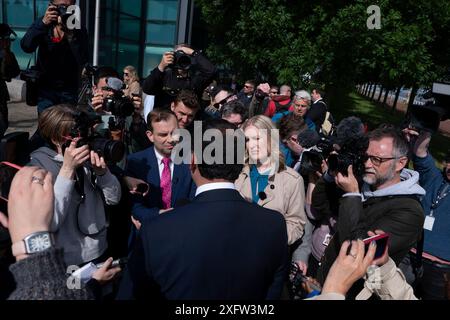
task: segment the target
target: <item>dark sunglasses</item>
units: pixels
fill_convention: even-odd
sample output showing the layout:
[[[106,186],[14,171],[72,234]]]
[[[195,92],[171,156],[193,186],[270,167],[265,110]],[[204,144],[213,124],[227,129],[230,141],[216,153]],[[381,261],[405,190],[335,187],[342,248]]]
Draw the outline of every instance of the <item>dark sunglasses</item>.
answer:
[[[217,109],[218,109],[223,105],[228,102],[229,99],[235,96],[233,93],[232,95],[230,95],[219,102],[214,104],[213,106]]]

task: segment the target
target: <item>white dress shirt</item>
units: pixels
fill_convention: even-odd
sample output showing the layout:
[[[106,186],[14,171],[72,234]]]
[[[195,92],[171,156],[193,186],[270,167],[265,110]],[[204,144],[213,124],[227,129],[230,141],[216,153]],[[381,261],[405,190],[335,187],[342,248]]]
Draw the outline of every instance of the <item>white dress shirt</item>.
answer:
[[[159,171],[159,177],[161,178],[164,167],[163,158],[165,157],[162,155],[154,148],[155,153],[157,160]],[[174,156],[172,153],[171,157],[171,161],[169,165],[171,174],[171,179],[173,179],[174,163]]]
[[[195,196],[197,196],[202,193],[208,191],[210,191],[220,189],[227,189],[236,190],[235,187],[234,183],[226,182],[218,182],[216,183],[211,183],[205,184],[197,188]]]

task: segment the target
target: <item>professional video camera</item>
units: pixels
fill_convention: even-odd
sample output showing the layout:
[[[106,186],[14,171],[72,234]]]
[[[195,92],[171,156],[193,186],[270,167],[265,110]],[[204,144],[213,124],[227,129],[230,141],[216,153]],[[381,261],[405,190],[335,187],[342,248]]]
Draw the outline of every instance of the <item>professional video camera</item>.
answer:
[[[93,130],[94,125],[101,123],[101,117],[95,114],[79,111],[74,113],[74,119],[75,123],[70,133],[71,138],[82,138],[77,142],[77,147],[80,147],[84,145],[88,145],[90,150],[94,151],[104,158],[106,162],[118,162],[122,160],[125,152],[125,145],[120,141],[113,141],[113,140],[104,138]],[[70,144],[70,140],[62,146],[64,151]]]
[[[369,141],[366,135],[362,135],[349,138],[342,144],[338,153],[334,153],[330,154],[327,161],[328,163],[328,170],[331,172],[338,173],[338,172],[345,176],[349,175],[348,174],[348,168],[351,164],[353,167],[353,174],[357,179],[361,179],[364,174],[365,170],[365,163],[367,159],[366,153],[368,148]]]
[[[438,130],[441,121],[444,121],[450,118],[450,76],[441,82],[437,82],[433,83],[432,89],[422,96],[426,99],[434,99],[423,106],[417,105],[413,105],[409,108],[405,123],[405,127],[409,127],[418,130],[418,131],[423,130],[434,132]]]
[[[175,69],[188,70],[189,70],[193,63],[191,56],[187,54],[183,51],[182,50],[178,50],[173,52],[174,58],[174,62],[169,66]]]
[[[128,97],[124,96],[123,89],[123,83],[120,79],[114,78],[107,78],[107,82],[108,86],[102,89],[107,90],[113,92],[113,95],[108,97],[103,100],[103,110],[111,113],[115,116],[121,118],[125,118],[132,115],[134,111],[134,105],[132,100]]]

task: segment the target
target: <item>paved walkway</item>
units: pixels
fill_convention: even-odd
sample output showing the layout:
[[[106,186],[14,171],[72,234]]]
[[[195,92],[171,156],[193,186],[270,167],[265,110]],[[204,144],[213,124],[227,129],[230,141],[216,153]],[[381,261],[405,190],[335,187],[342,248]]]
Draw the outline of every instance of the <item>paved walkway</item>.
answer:
[[[38,123],[37,122],[37,107],[31,107],[27,105],[23,102],[14,102],[8,103],[9,115],[9,127],[6,133],[21,131],[29,132],[30,136],[36,131]]]

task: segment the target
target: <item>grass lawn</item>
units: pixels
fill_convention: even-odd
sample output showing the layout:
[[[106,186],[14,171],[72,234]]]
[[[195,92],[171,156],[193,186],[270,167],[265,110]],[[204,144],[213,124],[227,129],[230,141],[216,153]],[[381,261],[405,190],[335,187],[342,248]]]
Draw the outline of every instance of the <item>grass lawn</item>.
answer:
[[[337,122],[348,116],[357,116],[365,123],[367,123],[370,131],[382,123],[392,123],[400,126],[404,119],[404,113],[398,111],[394,111],[388,107],[382,107],[381,104],[371,101],[362,96],[357,93],[350,93],[339,107],[339,109],[333,107],[331,111],[333,116]],[[436,132],[433,136],[430,147],[431,153],[435,158],[439,165],[446,153],[450,148],[450,138]]]

